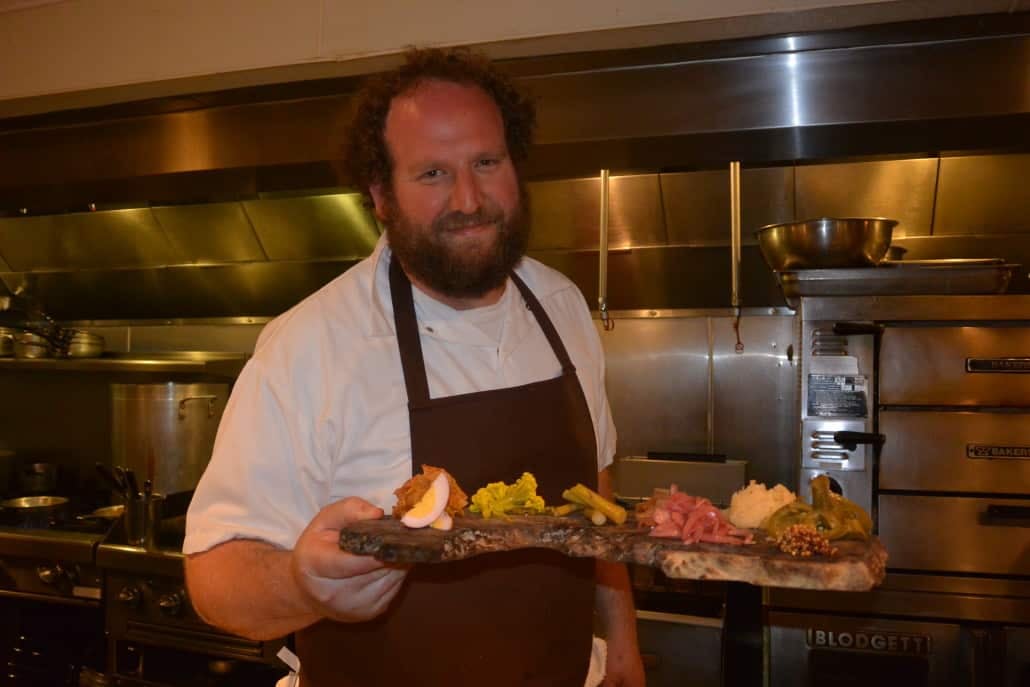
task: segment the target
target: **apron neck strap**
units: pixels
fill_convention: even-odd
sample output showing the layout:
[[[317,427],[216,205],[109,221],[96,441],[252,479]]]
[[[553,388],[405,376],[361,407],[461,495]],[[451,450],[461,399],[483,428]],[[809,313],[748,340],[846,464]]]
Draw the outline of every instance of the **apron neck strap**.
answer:
[[[411,284],[395,255],[391,255],[389,278],[394,317],[403,372],[410,405],[422,405],[430,400],[423,353],[420,341]],[[519,276],[512,271],[510,276],[542,330],[561,366],[564,374],[575,373],[575,367],[556,329],[537,298]]]
[[[420,405],[429,401],[428,385],[423,354],[420,342],[412,294],[412,286],[395,255],[391,255],[391,262],[389,272],[392,305],[402,367],[409,401],[409,405]]]
[[[563,373],[575,373],[575,368],[567,351],[551,320],[536,297],[520,277],[512,270],[510,277],[517,287],[530,310],[534,315],[553,351],[561,364]]]

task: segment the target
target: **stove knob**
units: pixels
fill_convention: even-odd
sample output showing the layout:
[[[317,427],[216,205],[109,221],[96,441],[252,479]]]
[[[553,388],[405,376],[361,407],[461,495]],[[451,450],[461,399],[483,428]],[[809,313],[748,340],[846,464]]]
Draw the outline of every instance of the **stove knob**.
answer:
[[[45,584],[50,585],[56,585],[67,579],[67,575],[64,569],[59,565],[56,564],[52,566],[38,566],[37,569],[38,578]]]
[[[176,616],[181,613],[185,595],[184,591],[180,590],[172,593],[161,596],[158,601],[158,605],[163,613],[170,616]]]
[[[118,601],[130,607],[137,607],[141,601],[142,595],[140,589],[134,586],[126,586],[120,590],[117,596]]]

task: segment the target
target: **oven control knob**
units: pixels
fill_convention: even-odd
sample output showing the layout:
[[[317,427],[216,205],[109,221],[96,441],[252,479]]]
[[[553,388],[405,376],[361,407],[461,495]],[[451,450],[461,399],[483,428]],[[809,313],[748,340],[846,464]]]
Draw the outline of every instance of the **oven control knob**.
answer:
[[[57,585],[68,578],[67,574],[63,568],[56,564],[51,566],[47,565],[37,567],[38,578],[45,584],[53,586]]]
[[[139,588],[132,586],[126,586],[120,590],[117,596],[118,601],[128,606],[133,607],[138,606],[142,598],[142,594]]]
[[[158,605],[163,613],[170,616],[177,616],[182,612],[182,608],[185,596],[184,592],[182,590],[161,596],[158,601]]]

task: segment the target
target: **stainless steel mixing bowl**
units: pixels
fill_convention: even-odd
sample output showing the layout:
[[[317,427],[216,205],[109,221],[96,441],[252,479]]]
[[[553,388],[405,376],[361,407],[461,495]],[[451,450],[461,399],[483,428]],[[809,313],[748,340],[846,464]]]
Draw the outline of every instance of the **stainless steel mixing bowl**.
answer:
[[[755,232],[763,256],[771,268],[778,272],[802,269],[837,268],[872,266],[883,260],[890,246],[893,228],[899,223],[895,220],[882,218],[820,218],[765,226]]]

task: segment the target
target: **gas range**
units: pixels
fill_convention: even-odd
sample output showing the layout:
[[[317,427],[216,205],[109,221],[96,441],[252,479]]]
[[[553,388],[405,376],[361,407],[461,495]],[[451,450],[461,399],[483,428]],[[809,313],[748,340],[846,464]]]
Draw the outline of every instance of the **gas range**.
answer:
[[[82,603],[98,605],[102,597],[102,585],[100,572],[95,563],[96,549],[108,534],[109,524],[73,520],[51,524],[48,528],[26,527],[0,518],[0,595],[10,597],[23,597],[58,603]]]

